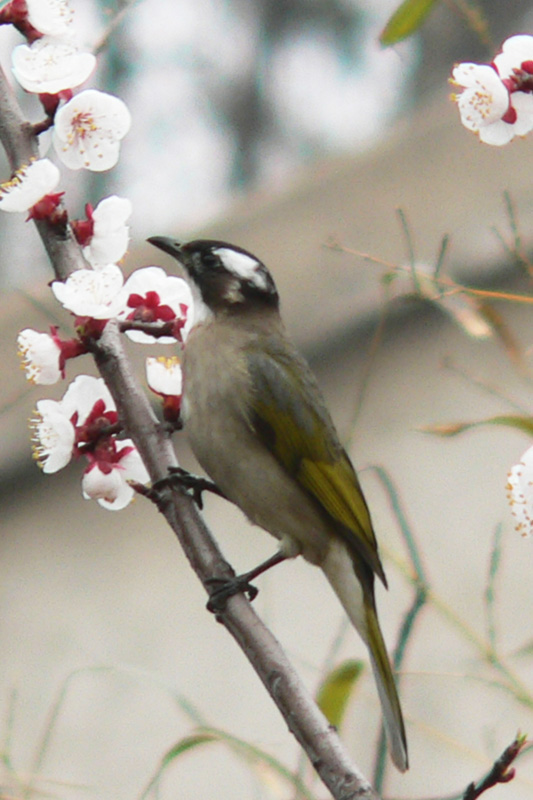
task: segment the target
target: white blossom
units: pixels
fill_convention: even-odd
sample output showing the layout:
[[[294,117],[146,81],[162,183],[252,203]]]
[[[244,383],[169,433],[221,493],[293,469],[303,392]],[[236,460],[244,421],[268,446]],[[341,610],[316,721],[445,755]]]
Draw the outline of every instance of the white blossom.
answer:
[[[46,36],[37,40],[30,46],[25,44],[15,47],[12,53],[12,72],[19,83],[27,92],[55,94],[63,90],[74,88],[85,82],[94,70],[96,63],[95,56],[87,52],[80,52],[72,42],[60,41]]]
[[[497,72],[492,66],[469,63],[462,63],[455,67],[452,74],[452,82],[464,89],[456,98],[462,123],[466,128],[479,134],[480,140],[486,143],[503,145],[509,142],[515,135],[511,125],[503,121],[502,117],[507,113],[510,103],[509,92]]]
[[[81,374],[77,376],[69,385],[61,401],[62,407],[69,418],[76,414],[76,425],[81,426],[85,423],[99,401],[103,402],[105,411],[116,411],[115,403],[103,379]]]
[[[60,365],[61,349],[57,343],[51,335],[30,329],[25,329],[19,333],[17,340],[18,344],[18,353],[22,361],[22,365],[25,370],[27,379],[33,384],[48,385],[55,384],[62,376]]]
[[[148,357],[146,360],[146,376],[149,387],[156,393],[163,396],[180,396],[182,393],[182,372],[180,362],[177,357],[173,357],[169,358],[163,356],[159,357]]]
[[[129,241],[129,228],[126,223],[132,212],[132,206],[130,200],[113,195],[100,201],[92,213],[92,217],[94,225],[93,234],[89,244],[83,250],[84,255],[91,265],[96,266],[112,263],[116,263],[121,260],[126,253]]]
[[[85,499],[96,499],[101,506],[110,510],[121,510],[129,504],[135,495],[134,489],[128,484],[130,480],[145,483],[149,481],[149,475],[139,454],[131,440],[128,439],[115,443],[115,460],[99,461],[97,456],[85,471],[82,481],[82,491]]]
[[[533,447],[530,447],[522,456],[519,463],[512,468],[508,475],[507,496],[511,507],[511,511],[517,522],[516,529],[522,536],[527,537],[533,535]]]
[[[452,83],[463,87],[464,91],[456,98],[460,111],[462,123],[469,129],[478,133],[481,141],[493,145],[505,145],[516,136],[523,136],[533,130],[533,37],[528,35],[518,35],[509,38],[503,43],[501,52],[497,54],[490,65],[483,65],[467,63],[457,65],[453,71]]]
[[[533,64],[533,36],[520,34],[510,37],[503,43],[501,52],[496,55],[493,62],[502,80],[512,78],[516,70],[520,70],[528,67]],[[529,68],[525,71],[531,73]]]
[[[55,281],[50,285],[57,300],[68,310],[78,316],[85,316],[97,319],[110,319],[116,317],[123,306],[120,293],[123,285],[123,275],[119,267],[113,264],[109,264],[99,269],[84,269],[73,272],[65,282]]]
[[[83,168],[98,172],[107,170],[114,166],[118,160],[121,140],[129,130],[131,122],[130,112],[123,101],[116,97],[96,90],[89,89],[79,93],[59,109],[56,114],[53,135],[53,143],[59,157],[66,166],[75,170]]]
[[[58,185],[60,178],[59,169],[47,158],[34,161],[28,165],[20,168],[9,181],[0,184],[0,210],[8,212],[23,212],[27,211],[46,195],[53,191]]]
[[[170,276],[160,267],[150,266],[133,271],[124,285],[121,295],[123,309],[120,314],[121,318],[150,322],[182,320],[184,324],[182,334],[184,339],[192,323],[192,295],[188,284],[181,278]],[[172,336],[155,337],[141,331],[130,330],[125,333],[132,340],[138,343],[152,343],[156,341],[163,344],[176,342],[176,338]]]
[[[30,422],[33,433],[33,445],[34,457],[45,473],[50,474],[56,472],[66,466],[72,457],[75,440],[75,429],[71,421],[67,408],[60,402],[46,399],[37,402],[37,418]]]
[[[26,4],[28,13],[28,19],[32,26],[41,33],[59,37],[65,36],[69,31],[73,16],[73,12],[69,5],[68,0],[26,0]]]

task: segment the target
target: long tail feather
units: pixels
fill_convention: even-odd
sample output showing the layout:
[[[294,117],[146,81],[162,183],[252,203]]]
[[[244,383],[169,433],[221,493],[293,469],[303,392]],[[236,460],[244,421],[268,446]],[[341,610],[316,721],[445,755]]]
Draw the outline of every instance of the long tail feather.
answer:
[[[329,553],[321,567],[338,597],[352,623],[367,645],[380,700],[391,758],[398,769],[403,772],[408,769],[407,743],[402,713],[398,696],[384,641],[379,625],[372,590],[364,590],[356,575],[351,557],[346,547],[342,542],[332,544]]]
[[[367,608],[367,615],[369,634],[367,644],[381,704],[389,749],[393,762],[402,773],[408,769],[408,760],[406,736],[402,713],[393,675],[375,610],[374,608]]]

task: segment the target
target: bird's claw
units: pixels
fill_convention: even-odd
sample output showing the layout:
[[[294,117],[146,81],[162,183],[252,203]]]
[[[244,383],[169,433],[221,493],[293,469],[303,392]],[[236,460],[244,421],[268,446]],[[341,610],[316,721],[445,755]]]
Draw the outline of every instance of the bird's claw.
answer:
[[[168,475],[153,484],[152,488],[156,493],[165,487],[169,486],[172,488],[178,486],[184,489],[193,499],[200,509],[203,509],[203,504],[202,491],[210,491],[222,497],[226,497],[211,480],[195,475],[180,467],[169,467]]]
[[[247,595],[249,601],[253,601],[257,595],[259,590],[249,582],[247,574],[228,579],[216,578],[210,578],[205,582],[210,589],[208,602],[206,607],[212,613],[217,614],[225,610],[228,599],[236,594],[243,593]]]

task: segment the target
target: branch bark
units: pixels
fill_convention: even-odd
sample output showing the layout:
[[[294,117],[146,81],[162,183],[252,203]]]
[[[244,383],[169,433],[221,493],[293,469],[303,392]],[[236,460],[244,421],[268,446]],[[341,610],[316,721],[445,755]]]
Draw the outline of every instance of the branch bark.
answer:
[[[276,703],[289,728],[306,753],[321,779],[336,800],[379,800],[368,781],[353,763],[335,731],[328,723],[287,658],[279,643],[259,618],[243,594],[231,598],[219,619],[239,645]],[[94,347],[94,354],[97,365],[116,403],[121,423],[138,448],[153,482],[167,476],[169,468],[178,464],[168,433],[156,418],[146,397],[133,374],[123,350],[117,323],[111,321]],[[210,578],[231,578],[235,573],[224,558],[198,512],[193,500],[182,492],[169,489],[161,506],[161,510],[180,542],[192,567],[206,588]],[[4,74],[0,70],[0,137],[13,171],[38,156],[37,141],[28,122],[24,118]],[[57,279],[64,279],[74,270],[86,267],[81,251],[68,225],[66,232],[58,232],[44,221],[36,224]]]

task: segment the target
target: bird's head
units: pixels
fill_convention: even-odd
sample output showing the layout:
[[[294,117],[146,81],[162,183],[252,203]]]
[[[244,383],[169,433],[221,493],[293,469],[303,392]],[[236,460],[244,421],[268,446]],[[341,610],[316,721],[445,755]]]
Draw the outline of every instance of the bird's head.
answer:
[[[265,309],[277,309],[279,305],[279,298],[272,276],[264,264],[253,255],[240,247],[216,240],[196,240],[186,243],[180,243],[170,238],[155,236],[148,239],[150,243],[177,259],[182,267],[193,292],[197,304],[199,300],[213,313],[237,313]]]

